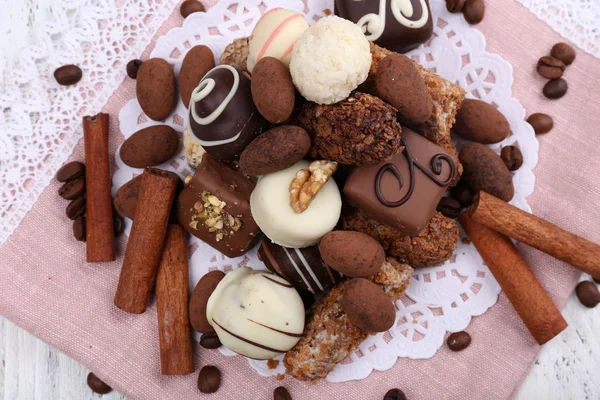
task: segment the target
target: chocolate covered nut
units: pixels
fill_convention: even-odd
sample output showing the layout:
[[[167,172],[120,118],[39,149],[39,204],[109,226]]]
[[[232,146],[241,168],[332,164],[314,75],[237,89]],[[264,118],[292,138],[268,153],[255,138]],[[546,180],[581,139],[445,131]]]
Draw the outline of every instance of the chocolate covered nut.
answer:
[[[285,387],[281,386],[275,389],[273,393],[273,400],[292,400],[292,397],[289,392]]]
[[[295,88],[288,68],[279,59],[272,57],[263,57],[256,64],[252,71],[251,91],[253,100],[261,115],[268,121],[275,124],[281,123],[289,119],[294,108],[295,102]]]
[[[380,286],[367,279],[361,278],[354,278],[345,284],[345,290],[342,300],[342,308],[347,315],[350,321],[359,328],[366,332],[383,332],[391,328],[395,321],[396,310],[391,300],[385,293]]]
[[[485,5],[483,0],[466,0],[462,11],[465,19],[469,24],[478,24],[483,20],[485,12]]]
[[[465,0],[446,0],[446,7],[449,12],[454,13],[461,12],[463,9],[465,4]]]
[[[157,121],[162,121],[168,117],[176,105],[176,83],[173,68],[167,61],[159,58],[153,58],[142,63],[137,72],[136,91],[138,101],[145,114],[151,119]]]
[[[123,219],[120,215],[115,212],[113,212],[113,225],[114,233],[115,237],[118,237],[124,232],[125,228],[125,224]]]
[[[243,173],[250,176],[260,176],[286,169],[290,167],[303,158],[309,151],[311,144],[310,137],[304,129],[296,126],[278,126],[260,135],[249,144],[240,156],[239,165]]]
[[[551,56],[564,62],[564,64],[569,65],[573,62],[576,57],[576,52],[574,48],[568,44],[563,42],[561,42],[554,45],[551,50]]]
[[[411,126],[420,124],[428,120],[432,113],[433,107],[433,101],[429,94],[423,78],[417,69],[416,64],[409,58],[401,54],[393,53],[380,61],[375,78],[376,91],[379,97],[397,109],[399,114],[400,121]]]
[[[473,201],[473,198],[475,194],[474,190],[465,182],[461,180],[451,191],[451,196],[459,202],[462,207],[467,207],[471,205]]]
[[[106,394],[112,391],[112,388],[109,386],[95,375],[95,374],[90,372],[87,377],[87,383],[89,388],[94,392],[100,394]]]
[[[537,70],[539,74],[543,77],[550,79],[560,78],[563,74],[564,70],[566,69],[566,65],[560,60],[551,56],[542,56],[538,61],[537,66]]]
[[[566,81],[561,78],[553,79],[549,81],[545,84],[543,88],[543,92],[544,96],[550,99],[557,99],[563,97],[567,93],[568,89],[568,85]]]
[[[533,127],[535,134],[541,134],[548,133],[553,127],[553,121],[552,117],[546,114],[542,113],[533,113],[526,121]]]
[[[514,146],[507,146],[501,149],[501,157],[506,166],[510,170],[508,171],[513,171],[517,170],[522,166],[523,162],[523,156],[519,148]]]
[[[458,201],[451,197],[443,197],[440,201],[437,207],[437,211],[446,217],[454,219],[457,218],[460,213],[461,209],[461,205]]]
[[[86,209],[86,201],[85,197],[81,197],[71,201],[68,205],[66,209],[66,214],[69,219],[74,220],[85,213]]]
[[[208,322],[206,315],[207,303],[210,296],[217,286],[220,281],[226,276],[222,271],[216,270],[209,272],[200,279],[193,291],[191,295],[189,305],[190,323],[195,330],[201,333],[212,333],[215,331]]]
[[[468,142],[463,147],[459,155],[460,161],[463,165],[464,170],[462,178],[476,191],[482,190],[507,202],[511,200],[514,194],[514,188],[512,179],[512,175],[500,157],[492,150],[486,146],[475,142]]]
[[[174,129],[167,125],[155,125],[139,130],[126,140],[122,145],[119,153],[122,161],[127,165],[134,168],[142,168],[160,165],[173,157],[177,152],[179,148],[179,136]]]
[[[73,228],[73,235],[77,241],[85,241],[86,239],[86,217],[84,216],[80,216],[74,220],[72,228]]]
[[[134,215],[142,179],[142,175],[139,175],[134,178],[118,189],[114,197],[114,205],[116,210],[122,215],[133,220]]]
[[[85,194],[85,181],[84,176],[76,179],[68,181],[61,186],[58,191],[59,195],[63,198],[67,200],[72,200],[81,197]]]
[[[470,345],[471,341],[471,337],[466,331],[457,332],[453,333],[448,337],[447,342],[449,349],[455,352],[461,351],[465,349]]]
[[[319,248],[321,256],[327,265],[337,271],[349,277],[370,277],[376,274],[381,267],[385,259],[385,253],[383,248],[376,240],[365,234],[353,231],[335,231],[327,234],[322,238],[319,244]]]
[[[60,168],[56,174],[56,180],[59,182],[65,182],[73,180],[77,178],[85,176],[85,166],[82,162],[74,161],[66,164]]]
[[[183,18],[187,18],[190,14],[197,12],[204,12],[205,10],[203,4],[196,0],[186,0],[181,4],[180,9],[180,14],[181,14]]]
[[[219,388],[221,380],[221,373],[219,369],[214,366],[204,366],[200,371],[198,378],[198,386],[199,390],[203,393],[212,393],[216,392]]]
[[[216,349],[220,347],[222,345],[216,333],[206,333],[201,336],[200,343],[201,346],[207,349]]]
[[[178,79],[180,95],[185,107],[189,109],[189,105],[192,93],[202,79],[211,69],[215,67],[214,55],[211,49],[203,45],[197,45],[190,49],[184,58],[182,64]]]
[[[600,292],[597,287],[593,282],[589,281],[581,281],[576,287],[576,294],[578,298],[582,305],[589,308],[594,308],[600,301]]]
[[[395,388],[394,389],[390,389],[385,395],[383,399],[384,400],[407,400],[407,399],[406,395],[399,389]]]
[[[456,116],[456,122],[453,128],[454,132],[466,139],[480,143],[487,144],[497,143],[505,139],[510,133],[510,124],[504,115],[494,106],[483,101],[475,99],[465,99],[462,104]]]
[[[136,79],[139,68],[142,65],[143,61],[139,59],[134,59],[129,61],[126,67],[127,75],[132,79]]]
[[[82,76],[82,72],[81,68],[75,65],[65,65],[58,68],[54,71],[54,77],[58,84],[65,86],[72,85],[77,83],[81,80]]]

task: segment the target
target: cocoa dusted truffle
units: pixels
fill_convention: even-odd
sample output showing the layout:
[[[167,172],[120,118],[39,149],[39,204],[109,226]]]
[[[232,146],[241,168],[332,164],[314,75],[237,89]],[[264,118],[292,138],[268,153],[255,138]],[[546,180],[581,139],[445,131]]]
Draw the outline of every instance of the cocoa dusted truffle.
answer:
[[[402,128],[396,120],[396,109],[374,96],[362,93],[355,92],[348,98],[340,102],[330,105],[320,105],[313,103],[306,103],[300,111],[297,117],[298,123],[312,136],[312,145],[309,155],[314,158],[321,158],[352,165],[375,165],[389,160],[395,155],[402,151],[401,138]]]

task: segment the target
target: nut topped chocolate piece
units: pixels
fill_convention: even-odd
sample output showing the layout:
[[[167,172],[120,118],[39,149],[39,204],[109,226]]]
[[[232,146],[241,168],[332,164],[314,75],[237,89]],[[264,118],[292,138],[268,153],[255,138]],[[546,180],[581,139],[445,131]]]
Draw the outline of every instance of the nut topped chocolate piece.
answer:
[[[212,156],[205,155],[202,160],[189,184],[182,192],[178,199],[177,209],[178,221],[190,234],[202,240],[227,256],[232,258],[243,255],[252,245],[259,236],[260,230],[251,215],[250,210],[249,198],[255,184],[232,168],[216,160]]]
[[[380,222],[395,227],[407,235],[416,236],[428,223],[435,212],[440,199],[456,173],[457,160],[445,150],[409,129],[404,128],[402,141],[405,150],[396,156],[389,162],[373,166],[365,166],[357,167],[353,170],[344,187],[344,193],[349,203]]]

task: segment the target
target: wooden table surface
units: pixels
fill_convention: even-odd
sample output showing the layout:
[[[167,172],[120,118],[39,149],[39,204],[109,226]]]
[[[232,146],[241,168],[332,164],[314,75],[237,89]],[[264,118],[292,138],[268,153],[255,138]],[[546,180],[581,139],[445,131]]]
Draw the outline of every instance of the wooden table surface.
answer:
[[[557,338],[546,345],[528,375],[516,398],[520,400],[543,400],[600,399],[600,341],[598,337],[600,330],[600,307],[590,310],[580,305],[575,296],[571,296],[563,313],[569,325],[568,329]],[[89,371],[75,361],[19,328],[0,316],[0,400],[61,399],[71,399],[84,400],[91,399],[116,400],[125,398],[117,393],[101,396],[91,393],[86,384],[86,378]],[[34,40],[33,27],[36,22],[47,20],[50,16],[49,8],[52,0],[0,0],[0,76],[10,69],[20,50]]]

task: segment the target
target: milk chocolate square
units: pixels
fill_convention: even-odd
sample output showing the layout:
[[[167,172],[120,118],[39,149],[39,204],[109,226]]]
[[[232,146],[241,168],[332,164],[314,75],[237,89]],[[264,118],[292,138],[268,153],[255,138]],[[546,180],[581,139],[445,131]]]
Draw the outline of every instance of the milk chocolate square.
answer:
[[[192,179],[188,186],[183,190],[178,199],[177,210],[178,221],[189,233],[205,242],[228,257],[237,257],[243,255],[258,239],[260,231],[251,214],[249,201],[250,195],[255,186],[253,182],[234,169],[210,156],[205,154]]]
[[[389,162],[374,166],[366,166],[356,167],[351,173],[344,187],[344,193],[348,202],[372,218],[384,224],[392,226],[411,236],[415,236],[426,226],[433,215],[440,200],[456,172],[457,160],[442,148],[407,128],[403,127],[402,136],[403,152],[397,155]]]

